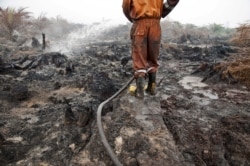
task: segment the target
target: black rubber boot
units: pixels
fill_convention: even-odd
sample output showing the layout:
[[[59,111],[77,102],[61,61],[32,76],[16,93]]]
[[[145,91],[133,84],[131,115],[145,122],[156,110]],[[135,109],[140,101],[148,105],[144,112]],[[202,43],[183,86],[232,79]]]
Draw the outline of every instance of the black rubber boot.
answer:
[[[140,99],[143,99],[144,97],[144,90],[145,78],[143,77],[138,77],[136,80],[136,91],[135,96]]]
[[[149,77],[148,80],[148,85],[146,89],[146,93],[150,94],[151,95],[155,95],[156,93],[156,73],[155,72],[153,73],[149,73],[148,76]]]

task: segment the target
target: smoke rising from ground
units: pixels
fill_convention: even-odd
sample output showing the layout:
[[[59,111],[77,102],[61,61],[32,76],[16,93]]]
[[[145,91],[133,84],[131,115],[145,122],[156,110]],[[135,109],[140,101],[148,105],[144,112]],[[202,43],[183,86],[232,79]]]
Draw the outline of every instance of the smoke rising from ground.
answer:
[[[46,31],[50,34],[53,30],[53,39],[50,39],[50,38],[49,34],[48,36],[47,41],[48,39],[51,43],[49,50],[52,51],[56,51],[64,53],[69,53],[75,52],[73,53],[83,50],[86,46],[86,45],[90,44],[93,42],[101,42],[100,38],[98,37],[101,35],[105,32],[114,27],[109,21],[105,21],[98,23],[94,23],[90,25],[78,25],[77,27],[73,28],[70,30],[66,30],[66,34],[64,28],[60,27],[51,27],[46,30]]]

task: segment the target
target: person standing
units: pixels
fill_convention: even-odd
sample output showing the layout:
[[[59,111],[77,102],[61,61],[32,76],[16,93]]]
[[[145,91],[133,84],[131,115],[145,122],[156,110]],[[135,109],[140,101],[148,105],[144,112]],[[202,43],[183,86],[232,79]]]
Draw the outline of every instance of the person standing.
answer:
[[[167,0],[166,2],[162,2],[165,0],[123,0],[122,8],[124,14],[129,21],[133,23],[130,33],[131,41],[133,66],[134,72],[134,76],[136,80],[136,97],[142,99],[144,98],[144,89],[145,79],[148,75],[148,85],[146,89],[146,92],[152,95],[156,95],[156,73],[159,67],[158,60],[159,53],[161,41],[161,32],[160,19],[166,17],[177,4],[178,4],[179,0]]]

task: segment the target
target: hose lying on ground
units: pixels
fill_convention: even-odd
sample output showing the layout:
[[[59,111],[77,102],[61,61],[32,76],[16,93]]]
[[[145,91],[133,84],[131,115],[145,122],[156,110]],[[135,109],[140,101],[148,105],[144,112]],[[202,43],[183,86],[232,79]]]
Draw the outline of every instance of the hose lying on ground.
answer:
[[[97,122],[99,133],[101,137],[102,142],[106,149],[113,162],[114,162],[116,166],[122,166],[122,165],[113,151],[110,146],[108,142],[104,133],[102,125],[101,118],[102,109],[104,105],[111,101],[126,89],[126,88],[134,79],[134,77],[132,77],[123,87],[112,96],[100,104],[97,111]]]

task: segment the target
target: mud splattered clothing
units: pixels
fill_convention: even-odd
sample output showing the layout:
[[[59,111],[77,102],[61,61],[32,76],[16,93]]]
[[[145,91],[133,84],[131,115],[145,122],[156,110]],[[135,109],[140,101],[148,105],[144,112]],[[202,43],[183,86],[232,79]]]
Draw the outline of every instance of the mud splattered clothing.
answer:
[[[160,20],[158,19],[157,19],[146,18],[135,21],[131,29],[132,51],[133,67],[135,71],[135,75],[136,77],[139,75],[144,77],[148,69],[152,69],[148,71],[149,73],[158,71],[157,70],[159,65],[158,65],[157,61],[159,53],[161,38],[161,33]]]
[[[170,6],[174,7],[177,4],[179,0],[168,0],[167,2],[168,6],[164,5],[163,0],[124,0],[122,5],[124,14],[129,21],[133,22],[133,26],[132,26],[130,35],[132,43],[132,51],[133,67],[135,71],[135,77],[141,76],[142,78],[147,73],[153,73],[157,71],[159,66],[157,61],[159,54],[160,45],[161,41],[161,32],[160,19],[168,14],[172,10]]]

